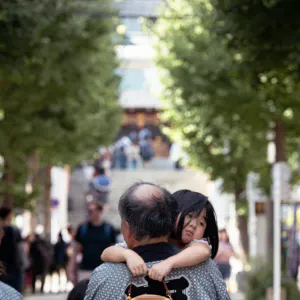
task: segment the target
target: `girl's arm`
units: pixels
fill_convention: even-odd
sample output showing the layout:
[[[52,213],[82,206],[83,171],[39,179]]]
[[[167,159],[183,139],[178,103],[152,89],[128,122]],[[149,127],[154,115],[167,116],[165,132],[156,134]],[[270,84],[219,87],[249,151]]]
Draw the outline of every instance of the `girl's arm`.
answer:
[[[199,264],[210,258],[211,252],[209,245],[207,243],[197,242],[192,242],[189,246],[176,255],[172,256],[165,260],[159,263],[152,266],[148,274],[151,279],[160,281],[171,272],[172,269],[176,268],[187,267]]]
[[[143,259],[136,253],[133,251],[129,249],[127,249],[119,245],[115,245],[107,248],[104,250],[101,256],[101,260],[105,262],[112,262],[117,263],[126,262],[127,265],[131,272],[133,276],[139,276],[147,274],[148,270]]]

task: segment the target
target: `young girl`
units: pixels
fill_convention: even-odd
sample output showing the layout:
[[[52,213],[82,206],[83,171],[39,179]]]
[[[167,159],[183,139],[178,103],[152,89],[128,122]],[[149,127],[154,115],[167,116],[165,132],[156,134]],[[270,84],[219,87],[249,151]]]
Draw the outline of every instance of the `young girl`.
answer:
[[[149,271],[142,258],[132,250],[128,249],[125,243],[115,245],[104,250],[101,259],[107,262],[126,262],[128,267],[134,276],[139,276],[148,274],[151,279],[161,281],[175,268],[186,267],[198,264],[216,256],[218,249],[219,240],[218,235],[218,229],[214,209],[207,197],[201,194],[187,190],[180,190],[173,194],[178,203],[178,215],[173,234],[168,241],[182,250],[179,254],[173,256],[157,264],[153,265]]]

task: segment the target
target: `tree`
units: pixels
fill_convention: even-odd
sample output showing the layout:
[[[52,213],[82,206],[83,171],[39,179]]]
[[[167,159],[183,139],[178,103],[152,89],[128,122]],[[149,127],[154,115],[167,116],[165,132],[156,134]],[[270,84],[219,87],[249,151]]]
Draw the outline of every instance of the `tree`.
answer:
[[[241,216],[239,220],[243,245],[246,251],[248,247],[246,210],[247,204],[245,192],[247,175],[251,170],[264,175],[270,169],[266,161],[267,145],[266,134],[268,130],[268,121],[263,114],[257,112],[257,102],[263,100],[263,95],[255,91],[247,78],[246,71],[241,70],[239,66],[239,56],[231,54],[226,48],[225,38],[220,38],[215,30],[212,30],[212,22],[215,18],[216,13],[208,1],[169,1],[170,7],[166,9],[162,18],[157,23],[154,30],[158,41],[156,45],[158,53],[157,62],[158,66],[163,69],[164,97],[168,105],[165,115],[172,125],[170,130],[184,140],[190,153],[194,164],[205,170],[213,179],[222,178],[224,191],[231,193],[235,196],[238,212]],[[269,177],[262,176],[262,184],[269,190]]]
[[[284,160],[286,156],[294,170],[299,169],[298,162],[299,128],[298,124],[299,86],[298,58],[297,54],[299,29],[296,13],[298,5],[291,1],[237,1],[199,0],[183,1],[169,1],[162,18],[156,23],[155,34],[158,39],[157,46],[158,53],[157,64],[163,69],[164,97],[169,105],[167,113],[174,127],[187,142],[195,163],[206,170],[213,178],[222,177],[224,182],[224,189],[233,193],[237,200],[244,195],[245,177],[249,171],[255,171],[261,174],[262,184],[266,191],[270,191],[270,167],[266,162],[267,136],[274,132],[277,151],[277,161]]]
[[[219,36],[226,36],[226,47],[232,54],[241,56],[240,69],[247,69],[248,78],[253,88],[263,95],[263,101],[256,101],[257,112],[264,110],[265,119],[269,121],[268,130],[274,133],[274,140],[276,147],[276,161],[288,161],[293,173],[293,183],[299,182],[299,129],[298,122],[300,114],[299,109],[299,97],[300,93],[299,76],[299,59],[298,55],[300,28],[300,23],[296,12],[300,9],[300,4],[293,1],[273,0],[243,1],[226,1],[212,0],[216,13],[215,24]],[[270,242],[269,240],[270,258],[272,255],[273,224],[270,222],[269,229]],[[272,223],[272,202],[269,202],[269,219]]]
[[[299,73],[298,69],[300,61],[298,55],[300,28],[300,22],[296,12],[300,9],[300,4],[293,1],[274,0],[242,1],[225,1],[213,0],[216,16],[214,25],[219,29],[218,34],[227,37],[227,49],[241,56],[240,68],[245,68],[253,86],[265,94],[263,101],[257,103],[257,110],[265,107],[266,118],[270,120],[270,128],[275,131],[276,153],[276,161],[283,161],[290,156],[289,149],[286,154],[287,143],[300,142],[296,138],[299,134],[299,128],[297,120],[299,116]]]
[[[120,120],[120,109],[117,103],[119,79],[114,70],[117,66],[114,46],[115,34],[115,24],[113,18],[95,18],[90,16],[88,6],[92,1],[78,3],[70,0],[48,0],[44,1],[32,0],[5,0],[0,2],[0,25],[1,29],[0,52],[0,154],[4,160],[3,171],[4,175],[0,183],[1,197],[10,204],[17,195],[26,200],[24,188],[27,178],[34,173],[29,167],[29,160],[34,157],[38,158],[40,165],[73,163],[89,156],[99,145],[108,143],[113,139]],[[111,13],[110,0],[93,1],[103,8],[103,13]]]

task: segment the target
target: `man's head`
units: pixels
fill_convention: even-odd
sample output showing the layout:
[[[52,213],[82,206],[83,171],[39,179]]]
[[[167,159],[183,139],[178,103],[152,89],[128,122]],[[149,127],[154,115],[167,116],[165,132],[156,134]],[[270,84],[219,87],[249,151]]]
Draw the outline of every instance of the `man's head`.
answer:
[[[5,207],[1,207],[0,210],[0,218],[1,222],[5,225],[10,225],[12,221],[13,215],[13,210],[11,208]]]
[[[100,222],[102,213],[103,211],[103,207],[98,201],[94,200],[88,203],[88,218],[91,223],[96,224]]]
[[[97,167],[96,170],[96,175],[105,175],[105,169],[101,167]]]
[[[119,211],[122,221],[122,233],[129,248],[142,242],[149,241],[160,238],[167,238],[173,230],[177,213],[177,202],[167,190],[165,189],[150,183],[139,182],[131,186],[121,197],[119,203]]]

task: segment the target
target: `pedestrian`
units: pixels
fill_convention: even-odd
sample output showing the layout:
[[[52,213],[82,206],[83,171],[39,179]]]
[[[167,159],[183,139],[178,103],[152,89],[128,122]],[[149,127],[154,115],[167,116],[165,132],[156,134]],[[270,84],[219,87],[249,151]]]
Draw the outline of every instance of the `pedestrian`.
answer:
[[[137,169],[138,162],[140,161],[140,148],[138,144],[133,142],[129,145],[127,151],[127,155],[129,163],[129,168],[134,170]]]
[[[226,229],[223,229],[219,231],[220,239],[219,244],[219,248],[216,258],[215,256],[215,261],[218,266],[223,278],[227,282],[228,288],[229,286],[229,282],[228,282],[231,275],[231,271],[230,258],[236,256],[236,254],[230,242],[228,234]]]
[[[86,291],[88,286],[89,281],[88,278],[77,283],[74,287],[70,292],[68,295],[68,296],[67,300],[84,300]]]
[[[24,243],[24,245],[25,253],[29,261],[29,264],[27,270],[25,271],[24,282],[24,286],[25,290],[29,285],[30,288],[32,281],[32,269],[31,264],[29,259],[30,257],[30,249],[31,245],[34,240],[34,235],[35,234],[31,233],[25,238]]]
[[[80,252],[82,255],[82,259],[79,267],[78,276],[78,281],[89,278],[93,270],[102,263],[101,256],[103,250],[112,245],[116,242],[116,233],[114,227],[103,220],[103,212],[104,206],[99,202],[94,200],[88,203],[88,222],[85,223],[79,226],[76,234],[77,250],[76,256]]]
[[[67,249],[68,261],[66,269],[67,278],[74,286],[77,282],[77,263],[75,255],[76,251],[75,231],[71,225],[70,224],[67,228],[68,233],[69,235],[69,239],[70,241]]]
[[[90,193],[92,196],[93,200],[97,200],[99,202],[103,205],[107,204],[108,202],[109,193],[111,185],[111,180],[106,174],[106,172],[104,168],[96,168],[95,170],[94,177],[91,182],[90,185]]]
[[[32,293],[34,294],[36,290],[36,282],[39,277],[41,280],[41,287],[40,292],[43,293],[44,291],[44,287],[46,276],[50,271],[51,267],[53,263],[53,248],[51,244],[36,233],[35,238],[30,247],[31,268],[32,270]]]
[[[144,167],[147,168],[150,166],[151,161],[155,155],[152,143],[152,138],[149,136],[147,136],[146,139],[141,141],[140,144],[140,154],[143,161]]]
[[[123,170],[127,168],[128,160],[127,154],[125,150],[125,147],[123,146],[121,146],[120,149],[118,156],[119,163],[120,169],[124,169]]]
[[[140,141],[143,141],[150,137],[151,139],[152,135],[151,131],[147,128],[146,127],[141,130],[140,131],[138,135]]]
[[[3,300],[19,300],[23,299],[22,295],[13,288],[2,281],[2,279],[6,271],[1,261],[0,264],[0,299]],[[1,246],[3,238],[4,238],[5,232],[2,226],[2,221],[0,221],[0,246]]]
[[[24,254],[21,235],[17,227],[12,226],[13,212],[11,208],[6,207],[2,207],[0,210],[0,219],[4,233],[4,237],[0,246],[0,260],[3,264],[5,269],[5,275],[0,279],[21,293],[22,290],[22,282],[23,280],[22,275],[24,267]]]
[[[168,241],[183,252],[178,255],[175,255],[153,266],[148,272],[149,277],[155,280],[161,280],[170,273],[173,268],[183,267],[200,264],[210,258],[214,258],[218,250],[218,229],[214,209],[207,197],[201,194],[187,190],[181,190],[174,193],[173,196],[177,201],[178,207],[178,214],[176,222],[174,222],[174,229]],[[122,261],[127,262],[128,267],[134,275],[132,276],[143,275],[140,272],[141,257],[132,251],[127,251],[128,246],[124,244],[120,244],[109,248],[104,251],[102,256],[104,261],[118,262]]]
[[[170,235],[175,231],[180,246],[188,241],[192,243],[194,236],[211,238],[212,252],[213,256],[217,247],[218,231],[213,232],[217,225],[210,222],[216,219],[212,216],[213,210],[206,197],[200,194],[189,191],[179,191],[177,195],[184,202],[190,198],[190,204],[183,207],[185,212],[189,211],[196,213],[178,214],[176,199],[168,191],[153,184],[141,182],[133,185],[120,197],[119,210],[122,222],[122,229],[127,249],[117,246],[109,250],[121,250],[126,257],[133,253],[139,256],[140,260],[136,267],[137,274],[142,276],[133,277],[128,267],[122,262],[124,257],[119,256],[114,258],[120,263],[105,263],[93,271],[86,294],[86,300],[131,299],[143,295],[140,299],[166,299],[162,296],[172,299],[193,300],[199,299],[226,300],[230,299],[226,290],[226,286],[216,265],[208,258],[210,253],[209,246],[204,241],[195,243],[181,252],[179,248],[169,241]],[[159,260],[161,268],[165,261],[172,261],[176,255],[177,265],[181,259],[189,262],[189,267],[181,268],[175,264],[175,269],[170,272],[163,282],[158,282],[164,278],[156,277],[156,271],[151,275],[151,271]],[[196,260],[200,258],[202,248],[206,248],[206,261],[194,266]],[[206,218],[210,219],[206,225]],[[148,268],[150,268],[148,276]]]
[[[68,261],[67,251],[68,245],[64,240],[63,237],[62,232],[59,232],[58,236],[58,240],[56,244],[54,246],[54,272],[55,270],[58,274],[61,281],[61,271],[64,270],[66,274],[66,269]]]

